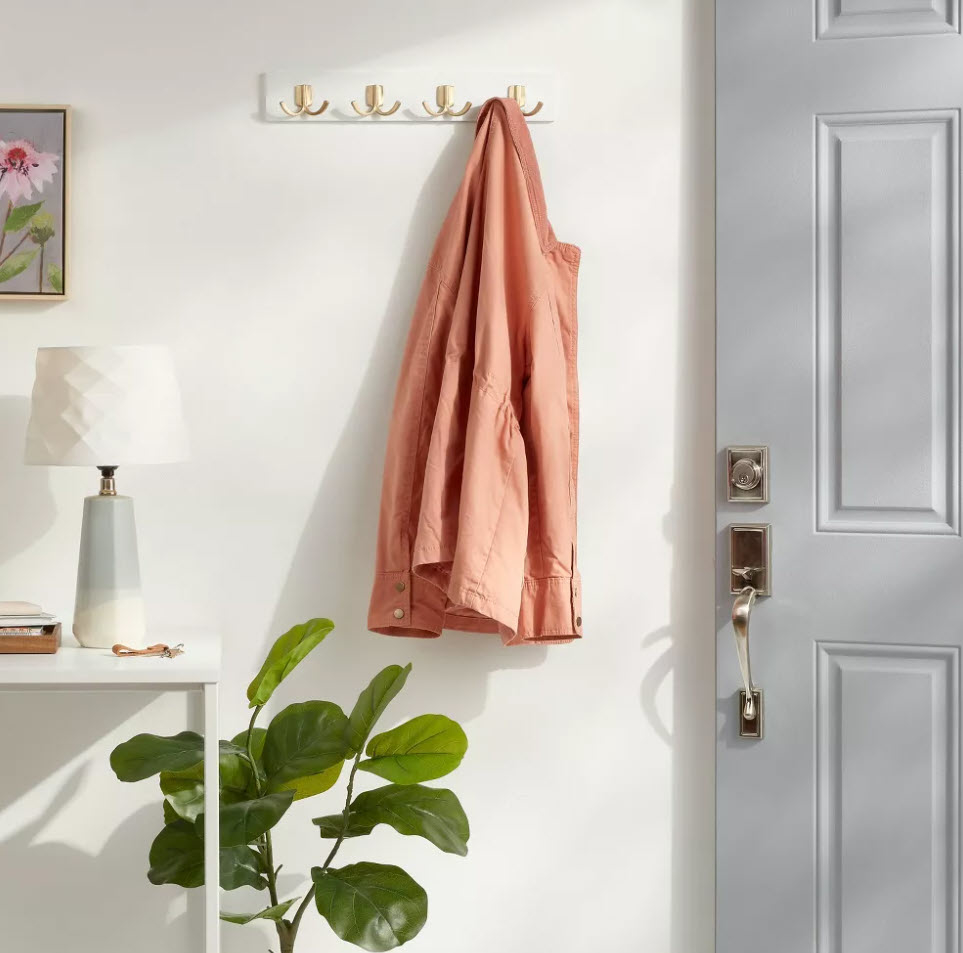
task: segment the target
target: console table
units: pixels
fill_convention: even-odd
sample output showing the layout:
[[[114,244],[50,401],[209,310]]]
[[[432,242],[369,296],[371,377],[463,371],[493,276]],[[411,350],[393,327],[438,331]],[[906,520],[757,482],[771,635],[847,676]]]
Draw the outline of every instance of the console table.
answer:
[[[89,692],[134,690],[177,691],[197,691],[202,694],[205,745],[204,764],[205,798],[205,953],[219,953],[219,767],[218,688],[221,664],[220,640],[210,634],[184,630],[149,632],[149,642],[184,643],[186,653],[175,658],[118,658],[108,649],[83,648],[67,635],[58,653],[51,655],[0,655],[0,691],[80,691]]]

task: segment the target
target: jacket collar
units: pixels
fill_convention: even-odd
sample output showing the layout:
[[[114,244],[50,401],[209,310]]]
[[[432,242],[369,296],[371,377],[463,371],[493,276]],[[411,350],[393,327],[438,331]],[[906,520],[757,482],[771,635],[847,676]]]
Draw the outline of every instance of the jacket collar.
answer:
[[[535,152],[528,125],[519,106],[514,100],[506,98],[492,98],[484,103],[480,111],[476,126],[476,137],[494,121],[499,121],[507,126],[526,179],[529,197],[535,219],[541,247],[544,253],[553,250],[558,242],[548,219],[543,187]]]

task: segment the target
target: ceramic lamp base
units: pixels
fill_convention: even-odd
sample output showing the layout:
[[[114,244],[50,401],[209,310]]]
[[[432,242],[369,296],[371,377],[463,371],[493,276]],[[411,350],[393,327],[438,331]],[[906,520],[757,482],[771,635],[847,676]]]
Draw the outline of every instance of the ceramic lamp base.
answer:
[[[73,633],[82,646],[108,648],[118,642],[134,645],[143,644],[146,633],[145,613],[141,589],[133,500],[126,496],[97,495],[85,498],[81,537]]]

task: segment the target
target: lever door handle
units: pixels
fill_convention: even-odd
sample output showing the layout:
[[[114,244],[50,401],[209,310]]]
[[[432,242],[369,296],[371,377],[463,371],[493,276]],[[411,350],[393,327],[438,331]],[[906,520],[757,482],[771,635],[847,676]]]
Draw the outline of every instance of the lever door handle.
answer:
[[[753,684],[751,670],[749,644],[749,625],[751,612],[757,596],[757,590],[750,584],[741,589],[734,601],[732,612],[732,619],[738,660],[744,688],[740,695],[740,735],[744,737],[762,738],[761,708],[761,692]]]

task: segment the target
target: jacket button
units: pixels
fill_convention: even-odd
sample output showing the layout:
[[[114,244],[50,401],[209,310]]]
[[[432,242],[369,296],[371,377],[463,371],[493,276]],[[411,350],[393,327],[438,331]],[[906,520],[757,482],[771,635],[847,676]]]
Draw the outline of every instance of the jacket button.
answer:
[[[580,627],[582,624],[582,620],[581,616],[577,616],[575,622],[576,627]]]
[[[403,581],[398,581],[395,585],[396,591],[401,592],[405,591],[406,586]]]
[[[404,610],[399,608],[395,609],[393,614],[395,618],[401,620],[404,616]]]

